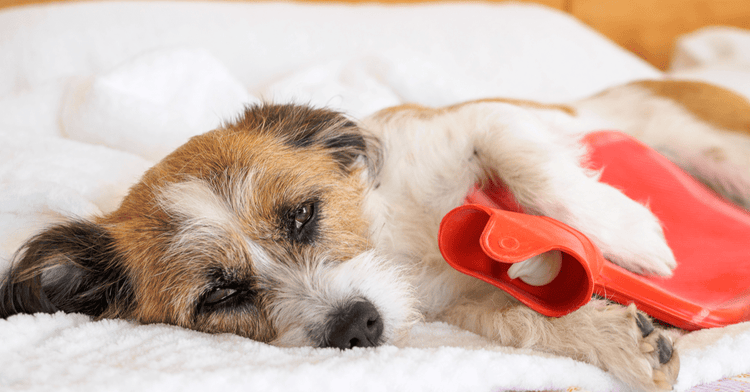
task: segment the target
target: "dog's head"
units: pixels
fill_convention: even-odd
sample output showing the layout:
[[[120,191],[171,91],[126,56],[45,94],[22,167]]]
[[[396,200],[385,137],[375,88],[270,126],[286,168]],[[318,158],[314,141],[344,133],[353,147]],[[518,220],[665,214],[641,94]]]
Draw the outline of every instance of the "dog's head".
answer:
[[[377,345],[389,340],[414,316],[410,290],[400,270],[376,253],[368,240],[370,229],[362,213],[364,197],[380,162],[378,142],[337,112],[292,105],[261,105],[249,108],[237,122],[192,139],[149,170],[131,190],[117,211],[92,221],[74,220],[51,227],[30,239],[17,254],[0,290],[0,317],[23,312],[79,312],[99,318],[125,318],[147,323],[167,323],[211,333],[228,332],[275,344],[347,347]]]

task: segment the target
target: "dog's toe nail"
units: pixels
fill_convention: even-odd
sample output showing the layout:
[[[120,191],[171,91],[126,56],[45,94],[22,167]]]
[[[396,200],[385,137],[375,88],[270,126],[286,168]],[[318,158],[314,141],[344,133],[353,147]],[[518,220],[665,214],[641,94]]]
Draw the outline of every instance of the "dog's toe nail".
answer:
[[[666,364],[672,357],[673,348],[671,344],[667,338],[662,335],[656,342],[658,348],[659,354],[659,362],[662,364]]]
[[[649,319],[645,315],[641,313],[636,313],[636,322],[644,338],[650,335],[655,329],[655,328]]]
[[[640,351],[643,353],[650,353],[654,351],[655,350],[653,346],[651,344],[644,342],[643,341],[640,345]]]

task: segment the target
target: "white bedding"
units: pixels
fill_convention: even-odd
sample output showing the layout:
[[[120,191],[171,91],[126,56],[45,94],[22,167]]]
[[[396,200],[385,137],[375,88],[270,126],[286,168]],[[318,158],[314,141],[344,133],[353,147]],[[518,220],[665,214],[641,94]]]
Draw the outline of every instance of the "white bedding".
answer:
[[[244,104],[261,100],[308,102],[344,110],[357,118],[383,107],[404,102],[440,105],[473,98],[500,96],[548,101],[562,101],[588,95],[608,86],[636,79],[662,77],[661,73],[564,14],[531,5],[440,5],[399,7],[241,3],[115,3],[97,2],[3,10],[0,14],[0,272],[21,242],[36,230],[65,216],[87,216],[112,210],[142,172],[188,138],[233,118]],[[335,391],[340,390],[459,391],[493,391],[511,389],[565,389],[571,387],[594,391],[628,390],[601,370],[572,360],[498,347],[478,336],[441,323],[419,323],[404,344],[343,352],[331,349],[277,348],[231,335],[209,335],[165,325],[142,325],[120,320],[93,321],[79,314],[17,315],[0,322],[0,390],[141,391]],[[750,324],[691,333],[677,342],[683,360],[677,390],[750,370]]]

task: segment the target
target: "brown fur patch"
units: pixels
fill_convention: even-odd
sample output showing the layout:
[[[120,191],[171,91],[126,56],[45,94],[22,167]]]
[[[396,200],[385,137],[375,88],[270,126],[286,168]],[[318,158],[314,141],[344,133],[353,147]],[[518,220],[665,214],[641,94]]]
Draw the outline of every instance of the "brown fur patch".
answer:
[[[711,124],[728,130],[750,134],[750,102],[743,97],[728,90],[706,83],[693,81],[659,80],[634,82],[632,85],[647,89],[655,95],[673,100],[700,119]]]
[[[703,155],[712,159],[713,161],[718,162],[722,162],[727,160],[727,155],[725,151],[718,147],[713,147],[703,151]]]

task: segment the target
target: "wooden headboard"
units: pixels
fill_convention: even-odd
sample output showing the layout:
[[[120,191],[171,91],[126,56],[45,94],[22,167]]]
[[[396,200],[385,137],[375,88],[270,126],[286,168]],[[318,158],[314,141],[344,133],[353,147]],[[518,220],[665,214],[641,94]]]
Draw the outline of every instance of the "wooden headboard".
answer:
[[[708,25],[726,25],[750,29],[750,1],[746,0],[639,0],[617,1],[595,0],[526,0],[525,1],[543,4],[569,13],[629,50],[635,53],[658,68],[663,70],[667,68],[676,37]],[[29,4],[45,3],[60,0],[0,0],[0,8]],[[426,2],[431,0],[379,0],[378,3],[409,3]],[[345,0],[341,3],[356,3],[362,1],[352,0]]]

